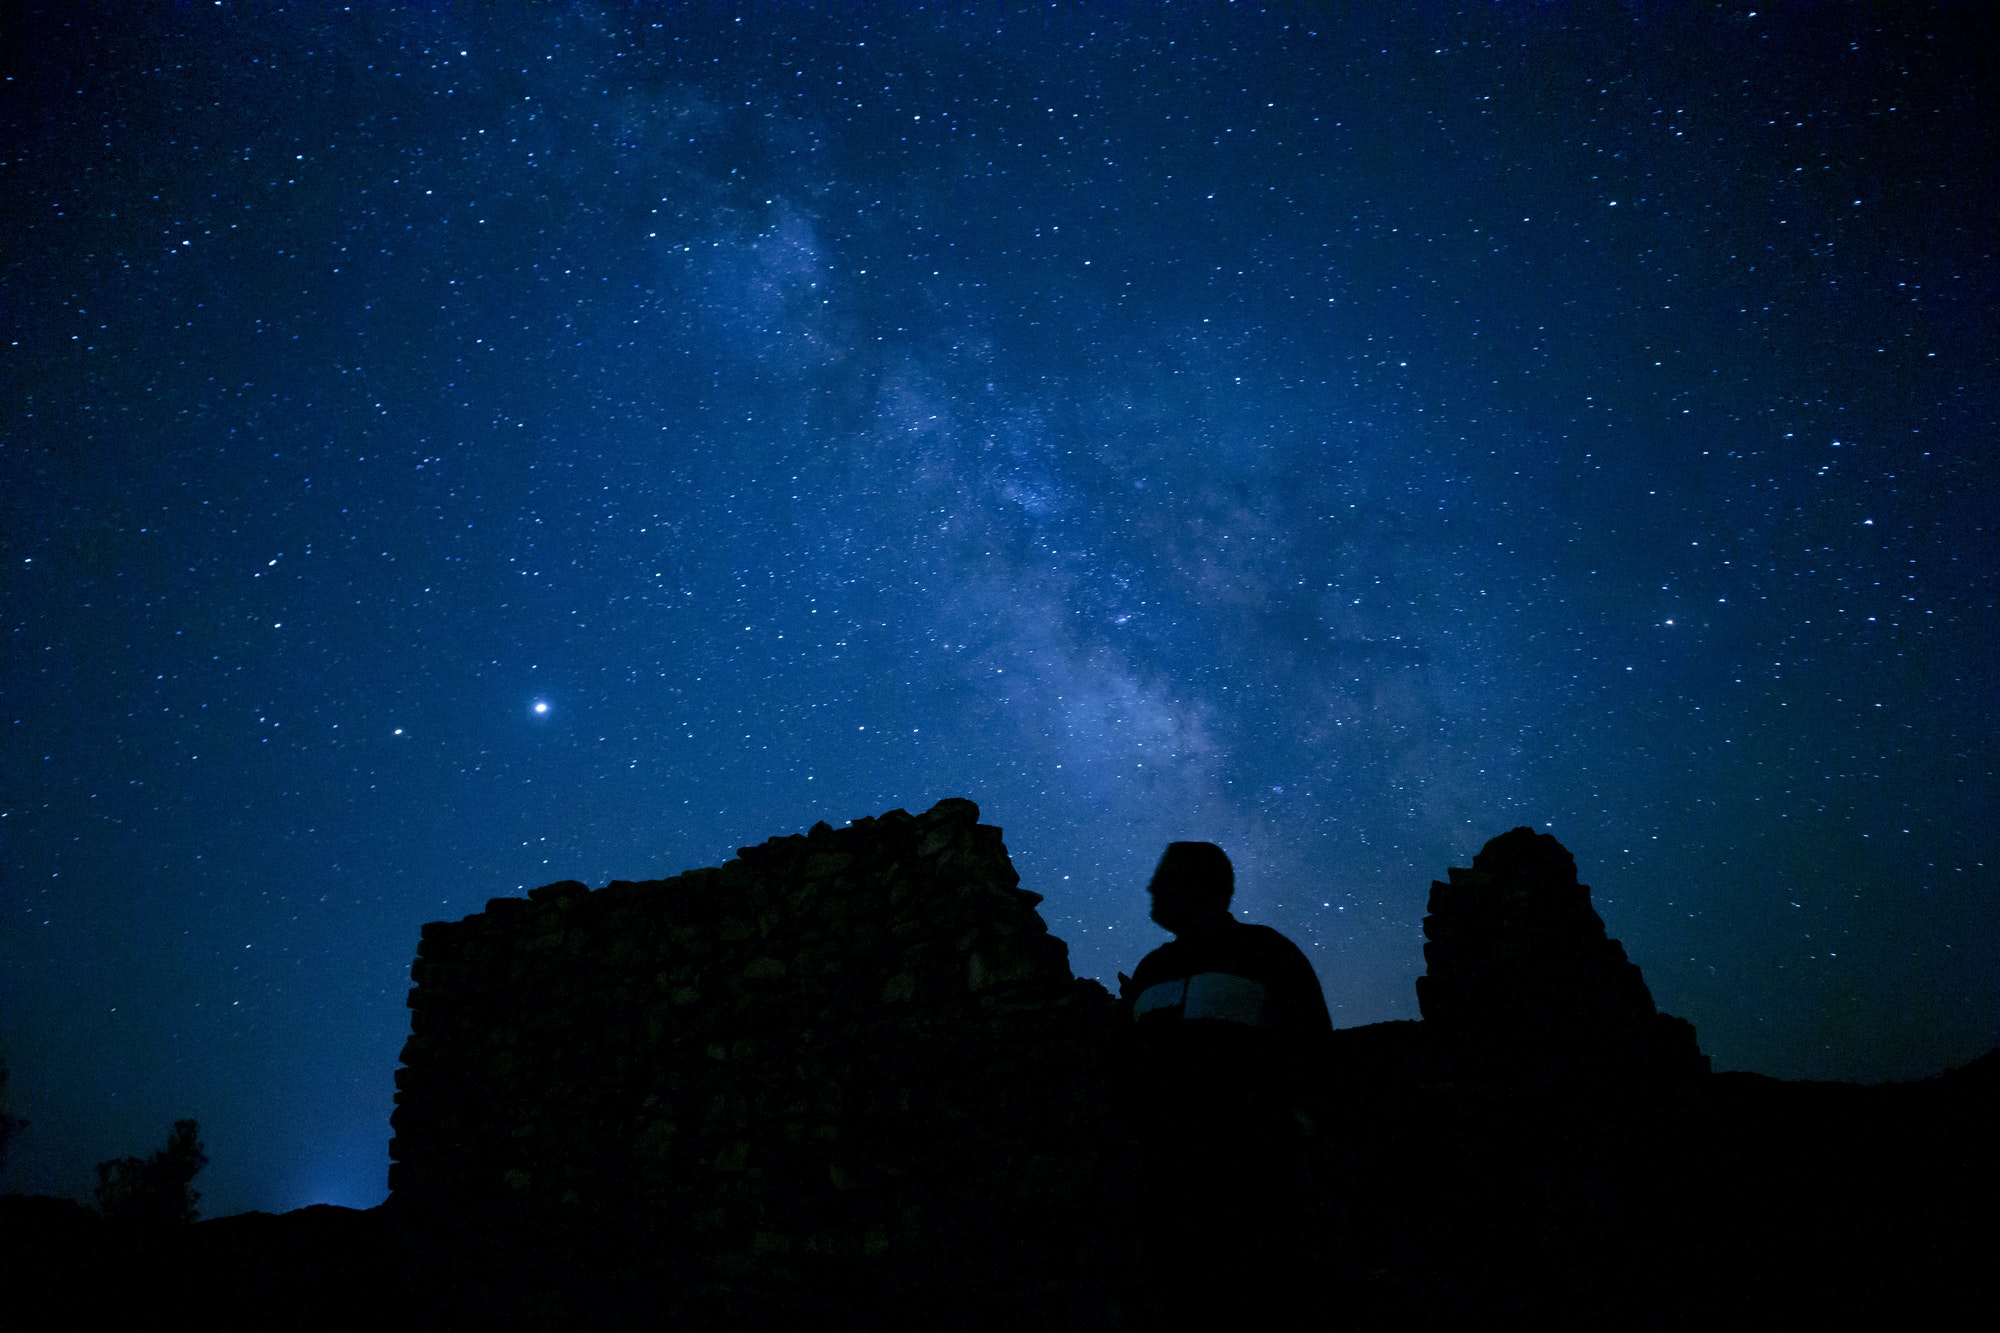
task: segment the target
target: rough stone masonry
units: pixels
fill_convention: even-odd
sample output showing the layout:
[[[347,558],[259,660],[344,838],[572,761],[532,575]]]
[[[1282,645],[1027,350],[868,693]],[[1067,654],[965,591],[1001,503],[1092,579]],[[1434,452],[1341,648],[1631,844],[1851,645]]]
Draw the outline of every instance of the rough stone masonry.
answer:
[[[918,817],[899,810],[742,849],[732,862],[654,882],[554,883],[456,922],[426,925],[413,969],[412,1030],[397,1077],[390,1206],[417,1234],[483,1245],[467,1262],[521,1279],[590,1270],[593,1290],[654,1291],[693,1314],[745,1317],[831,1303],[858,1312],[965,1303],[983,1290],[1006,1302],[1077,1301],[1099,1275],[1124,1268],[1098,1204],[1117,1193],[1104,1174],[1119,1162],[1102,1083],[1115,1008],[1102,986],[1071,976],[1065,943],[1048,933],[1001,840],[968,799],[946,799]]]
[[[1704,1077],[1710,1070],[1690,1022],[1658,1011],[1644,979],[1592,906],[1589,886],[1580,883],[1573,856],[1554,836],[1521,826],[1489,841],[1468,868],[1450,867],[1447,882],[1433,882],[1425,925],[1427,973],[1416,980],[1417,997],[1434,1050],[1451,1060],[1459,1077],[1678,1082]]]

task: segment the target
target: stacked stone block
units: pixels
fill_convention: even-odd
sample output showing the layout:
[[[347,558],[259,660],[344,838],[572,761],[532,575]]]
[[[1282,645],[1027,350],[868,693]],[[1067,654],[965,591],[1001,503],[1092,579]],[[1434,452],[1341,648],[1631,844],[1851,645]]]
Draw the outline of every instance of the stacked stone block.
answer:
[[[1416,981],[1421,1011],[1432,1047],[1474,1076],[1608,1080],[1687,1079],[1709,1071],[1690,1023],[1658,1012],[1645,980],[1591,905],[1589,886],[1580,884],[1573,855],[1553,836],[1522,826],[1489,841],[1468,868],[1449,867],[1448,882],[1433,882],[1424,929],[1427,973]]]
[[[553,884],[456,922],[426,925],[413,971],[412,1032],[397,1075],[391,1206],[423,1230],[481,1240],[485,1264],[588,1273],[592,1291],[649,1292],[693,1318],[781,1318],[790,1310],[918,1313],[929,1305],[1085,1301],[1096,1277],[1121,1268],[1101,1208],[1117,1192],[1107,1173],[1118,1160],[1102,1082],[1115,1008],[1101,986],[1072,977],[1064,943],[1050,935],[1012,867],[998,829],[978,824],[977,806],[954,798],[917,817],[900,811],[745,848],[728,864],[649,883]]]

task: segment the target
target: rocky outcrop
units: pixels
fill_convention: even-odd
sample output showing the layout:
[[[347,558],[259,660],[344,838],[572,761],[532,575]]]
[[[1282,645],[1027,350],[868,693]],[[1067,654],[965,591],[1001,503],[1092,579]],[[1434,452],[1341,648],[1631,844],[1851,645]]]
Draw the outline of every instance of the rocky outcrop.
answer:
[[[911,1313],[946,1298],[1028,1308],[1041,1299],[1089,1303],[1097,1276],[1120,1269],[1090,1205],[1109,1195],[1104,1046],[1113,1005],[1101,986],[1071,976],[1065,944],[1048,933],[993,827],[980,825],[974,803],[953,798],[916,817],[901,811],[742,849],[733,862],[650,883],[553,884],[461,920],[425,926],[413,972],[412,1031],[397,1078],[391,1209],[422,1222],[411,1234],[478,1236],[487,1249],[465,1259],[483,1268],[589,1268],[593,1295],[612,1283],[622,1310],[645,1288],[692,1319],[740,1322],[800,1309]]]
[[[1522,826],[1489,841],[1467,869],[1450,867],[1448,882],[1433,882],[1424,929],[1427,973],[1415,982],[1427,1037],[1434,1052],[1471,1077],[1605,1081],[1686,1079],[1709,1072],[1691,1023],[1658,1011],[1642,976],[1591,905],[1589,887],[1579,882],[1574,857],[1554,836]]]

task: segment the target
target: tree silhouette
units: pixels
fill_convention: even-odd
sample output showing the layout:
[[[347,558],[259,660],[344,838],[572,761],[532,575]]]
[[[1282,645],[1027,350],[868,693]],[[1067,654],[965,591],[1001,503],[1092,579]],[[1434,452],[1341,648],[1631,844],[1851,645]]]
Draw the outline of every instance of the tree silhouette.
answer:
[[[192,1179],[209,1161],[198,1138],[198,1121],[188,1119],[176,1121],[165,1145],[145,1158],[130,1157],[99,1162],[96,1167],[98,1181],[95,1192],[100,1210],[107,1217],[155,1223],[191,1223],[197,1216],[196,1204],[201,1194],[191,1188]]]

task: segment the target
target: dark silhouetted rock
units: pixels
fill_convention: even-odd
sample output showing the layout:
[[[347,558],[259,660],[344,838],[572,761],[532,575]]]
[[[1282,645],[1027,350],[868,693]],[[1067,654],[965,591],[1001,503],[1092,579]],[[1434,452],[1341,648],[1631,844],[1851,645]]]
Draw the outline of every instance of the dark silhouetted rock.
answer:
[[[1658,1011],[1639,970],[1606,932],[1568,850],[1554,836],[1521,826],[1488,842],[1468,869],[1450,868],[1448,882],[1433,882],[1425,926],[1427,974],[1416,981],[1419,1005],[1436,1047],[1469,1076],[1576,1079],[1684,1079],[1708,1072],[1691,1024]]]
[[[0,1330],[139,1329],[177,1323],[195,1310],[203,1328],[325,1330],[410,1328],[417,1309],[395,1282],[399,1270],[386,1251],[383,1212],[318,1205],[279,1215],[254,1212],[187,1224],[108,1217],[63,1198],[0,1195]]]

